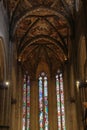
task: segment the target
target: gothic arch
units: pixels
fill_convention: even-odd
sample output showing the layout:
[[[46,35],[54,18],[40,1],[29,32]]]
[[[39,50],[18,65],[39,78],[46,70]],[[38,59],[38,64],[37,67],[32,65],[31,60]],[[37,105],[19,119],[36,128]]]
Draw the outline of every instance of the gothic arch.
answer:
[[[40,62],[37,67],[36,76],[36,80],[38,78],[41,73],[41,72],[45,72],[49,78],[50,76],[50,72],[48,64],[44,61],[40,61]]]

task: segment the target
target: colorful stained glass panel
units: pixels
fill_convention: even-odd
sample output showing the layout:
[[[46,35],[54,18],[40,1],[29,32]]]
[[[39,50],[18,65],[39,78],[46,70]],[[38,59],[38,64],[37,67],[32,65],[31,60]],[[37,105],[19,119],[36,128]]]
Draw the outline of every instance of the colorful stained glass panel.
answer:
[[[29,76],[25,75],[24,74],[24,79],[23,92],[23,115],[22,122],[23,126],[22,124],[22,130],[30,130],[30,81]]]
[[[63,84],[63,80],[62,73],[61,73],[57,75],[56,76],[56,88],[57,102],[57,111],[58,125],[58,130],[66,130],[65,123],[65,115],[64,102],[64,95]]]
[[[41,73],[43,74],[39,77],[39,120],[40,130],[48,130],[48,91],[47,78],[45,75],[45,73]]]

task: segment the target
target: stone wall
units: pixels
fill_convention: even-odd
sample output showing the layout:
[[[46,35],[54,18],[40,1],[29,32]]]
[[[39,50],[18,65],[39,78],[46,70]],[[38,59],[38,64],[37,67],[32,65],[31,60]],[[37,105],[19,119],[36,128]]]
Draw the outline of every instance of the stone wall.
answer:
[[[9,28],[8,24],[8,20],[6,12],[3,6],[3,2],[1,0],[0,3],[0,50],[1,48],[0,55],[0,61],[2,61],[4,62],[1,62],[1,66],[0,70],[1,68],[1,73],[0,75],[4,75],[0,77],[2,78],[0,81],[1,82],[5,83],[8,79],[8,68],[7,70],[8,66],[8,60],[9,58],[8,53],[9,37],[9,31],[8,27]],[[0,130],[8,130],[9,128],[9,92],[8,88],[3,88],[4,86],[2,87],[2,89],[0,85]]]

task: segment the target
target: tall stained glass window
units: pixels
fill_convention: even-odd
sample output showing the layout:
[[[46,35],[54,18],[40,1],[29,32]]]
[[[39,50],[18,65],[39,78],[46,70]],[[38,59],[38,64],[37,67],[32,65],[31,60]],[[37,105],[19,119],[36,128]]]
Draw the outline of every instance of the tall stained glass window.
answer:
[[[23,90],[23,113],[22,122],[23,126],[22,124],[22,130],[30,130],[30,79],[28,75],[24,75],[24,79]]]
[[[65,121],[65,116],[64,103],[64,96],[63,83],[63,78],[62,73],[58,73],[56,76],[56,88],[57,102],[57,111],[58,125],[58,130],[66,130]]]
[[[40,130],[48,130],[48,82],[46,74],[45,74],[43,71],[39,77],[39,126]]]

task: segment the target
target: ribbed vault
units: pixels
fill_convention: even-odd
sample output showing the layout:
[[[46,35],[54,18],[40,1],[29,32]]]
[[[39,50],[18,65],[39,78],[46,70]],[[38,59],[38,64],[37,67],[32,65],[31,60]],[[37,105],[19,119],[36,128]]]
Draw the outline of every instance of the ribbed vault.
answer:
[[[48,65],[51,71],[55,71],[55,68],[57,68],[64,64],[65,60],[69,58],[69,49],[71,42],[70,36],[73,35],[74,18],[74,11],[75,5],[74,0],[26,0],[10,0],[6,1],[4,0],[4,4],[8,12],[8,14],[10,21],[10,27],[9,31],[10,35],[10,39],[17,47],[18,59],[19,61],[20,59],[24,69],[27,70],[33,75],[35,72],[39,63],[41,62],[41,60],[45,61]]]

